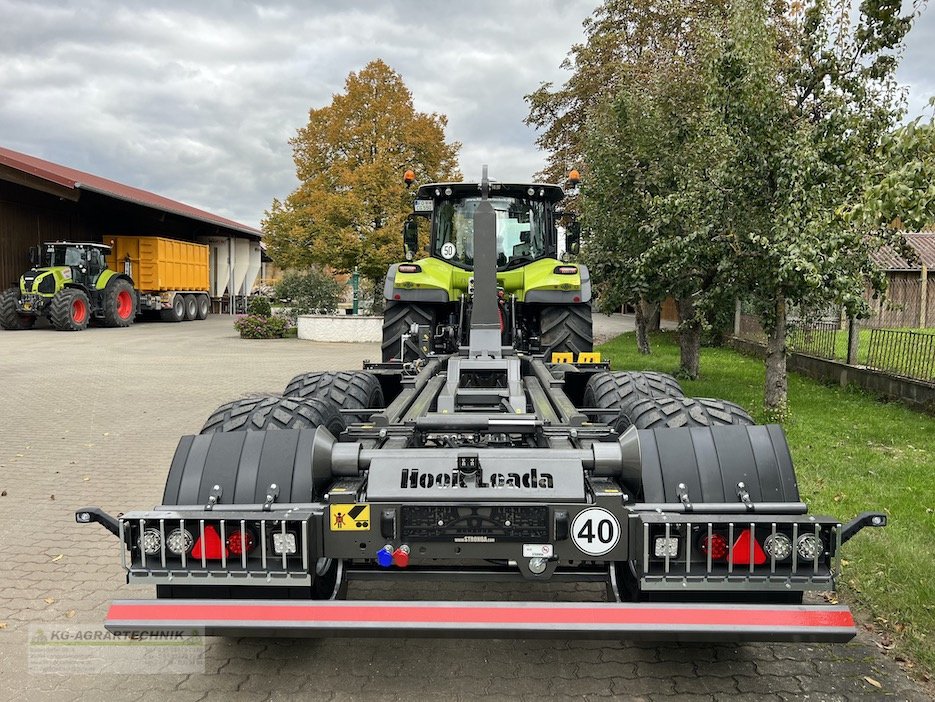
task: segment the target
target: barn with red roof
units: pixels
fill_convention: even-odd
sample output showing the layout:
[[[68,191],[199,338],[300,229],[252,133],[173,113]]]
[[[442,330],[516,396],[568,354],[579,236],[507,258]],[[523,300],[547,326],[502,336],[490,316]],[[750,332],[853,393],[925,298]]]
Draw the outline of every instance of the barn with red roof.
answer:
[[[4,288],[16,285],[20,275],[29,267],[28,249],[44,242],[63,240],[108,243],[108,237],[123,235],[158,236],[202,243],[210,245],[211,291],[216,311],[230,311],[230,300],[249,295],[260,269],[260,230],[148,191],[12,150],[0,146],[0,285]]]

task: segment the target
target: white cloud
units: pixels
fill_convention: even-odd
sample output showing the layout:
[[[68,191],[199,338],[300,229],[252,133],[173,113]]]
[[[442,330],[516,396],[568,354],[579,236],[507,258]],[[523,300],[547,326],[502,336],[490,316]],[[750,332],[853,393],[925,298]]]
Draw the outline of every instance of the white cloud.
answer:
[[[217,3],[141,2],[0,0],[0,143],[5,146],[156,192],[256,226],[274,197],[284,198],[296,184],[288,139],[306,122],[309,109],[327,104],[333,94],[342,91],[346,76],[378,56],[403,75],[419,110],[441,112],[449,117],[448,139],[462,141],[461,167],[467,178],[477,177],[484,162],[501,181],[528,179],[545,164],[532,129],[522,123],[528,109],[522,97],[544,81],[562,82],[568,74],[558,68],[573,43],[583,40],[581,24],[599,0],[529,2],[484,0],[462,4],[370,1],[338,4],[315,1],[259,5],[232,0]],[[910,115],[918,114],[935,90],[931,70],[935,41],[935,17],[926,12],[912,32],[898,78],[909,87]]]
[[[328,104],[333,94],[342,91],[346,76],[378,56],[400,72],[413,94],[416,108],[449,116],[448,139],[463,142],[462,169],[468,177],[479,174],[481,163],[490,163],[491,174],[502,180],[527,179],[544,165],[534,144],[535,133],[521,122],[528,112],[523,97],[545,80],[563,80],[559,65],[572,44],[582,38],[581,22],[595,8],[596,0],[535,3],[485,1],[462,7],[363,2],[341,7],[319,2],[263,5],[235,2],[204,5],[179,2],[112,4],[97,0],[32,3],[15,0],[0,0],[0,133],[4,146],[156,192],[256,226],[274,197],[285,197],[296,184],[288,139],[307,121],[308,109]]]

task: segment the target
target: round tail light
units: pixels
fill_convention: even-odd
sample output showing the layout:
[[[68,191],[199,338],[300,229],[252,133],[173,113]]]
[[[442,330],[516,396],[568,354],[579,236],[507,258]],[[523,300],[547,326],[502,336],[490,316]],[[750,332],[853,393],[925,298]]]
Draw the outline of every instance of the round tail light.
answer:
[[[720,534],[715,533],[710,536],[704,535],[699,543],[699,549],[706,555],[710,554],[712,561],[721,561],[726,559],[729,551],[729,545],[725,537]]]
[[[140,539],[140,544],[143,551],[146,555],[156,555],[160,553],[162,545],[162,538],[159,530],[155,528],[146,528],[143,532]]]
[[[166,539],[166,546],[169,551],[176,555],[181,555],[190,551],[194,543],[193,535],[186,529],[177,528],[170,532]]]
[[[256,538],[252,531],[248,529],[237,530],[230,534],[227,539],[227,547],[230,553],[235,556],[240,556],[245,553],[250,553],[256,545]]]
[[[791,555],[793,547],[791,539],[786,534],[779,533],[769,535],[765,540],[763,546],[766,553],[777,560],[785,560]]]

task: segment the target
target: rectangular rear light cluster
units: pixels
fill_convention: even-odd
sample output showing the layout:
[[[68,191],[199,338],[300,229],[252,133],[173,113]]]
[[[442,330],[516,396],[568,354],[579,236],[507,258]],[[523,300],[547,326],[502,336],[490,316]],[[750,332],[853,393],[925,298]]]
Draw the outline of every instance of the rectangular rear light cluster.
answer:
[[[713,578],[726,583],[750,580],[773,580],[803,584],[817,580],[825,586],[833,579],[835,557],[837,553],[840,525],[830,520],[813,520],[807,517],[758,517],[747,520],[740,515],[734,520],[717,519],[709,520],[699,515],[645,515],[641,517],[639,552],[643,577],[656,583],[678,582],[683,585],[690,581],[710,582]]]
[[[285,519],[278,517],[258,517],[254,515],[220,516],[214,513],[194,513],[190,516],[182,516],[179,512],[127,514],[120,519],[119,526],[124,546],[123,565],[134,574],[180,572],[283,572],[308,568],[309,525],[307,518]]]

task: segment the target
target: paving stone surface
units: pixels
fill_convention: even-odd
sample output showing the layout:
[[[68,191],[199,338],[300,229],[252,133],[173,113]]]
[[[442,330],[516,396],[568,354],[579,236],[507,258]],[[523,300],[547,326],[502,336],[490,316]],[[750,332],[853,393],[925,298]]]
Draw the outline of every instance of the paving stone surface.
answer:
[[[379,357],[378,344],[323,344],[293,340],[247,341],[237,338],[227,317],[212,317],[208,321],[168,325],[149,322],[126,329],[93,329],[72,335],[39,328],[28,332],[0,332],[0,558],[0,699],[57,700],[408,700],[412,698],[534,700],[557,698],[661,700],[760,700],[928,699],[927,695],[869,642],[861,639],[846,645],[764,644],[736,645],[673,645],[579,640],[359,639],[296,640],[207,638],[203,672],[182,674],[139,672],[133,674],[95,673],[101,662],[88,660],[85,673],[29,674],[28,625],[100,625],[110,600],[153,597],[152,589],[125,586],[115,539],[98,526],[77,526],[72,513],[83,505],[98,505],[112,513],[158,504],[171,457],[181,434],[196,433],[213,408],[231,399],[253,393],[279,393],[294,374],[314,369],[354,369],[365,359]],[[376,585],[351,585],[349,597],[413,598],[430,595],[471,599],[600,599],[603,590],[595,585],[503,586],[450,583],[421,592],[398,583],[378,590]]]

